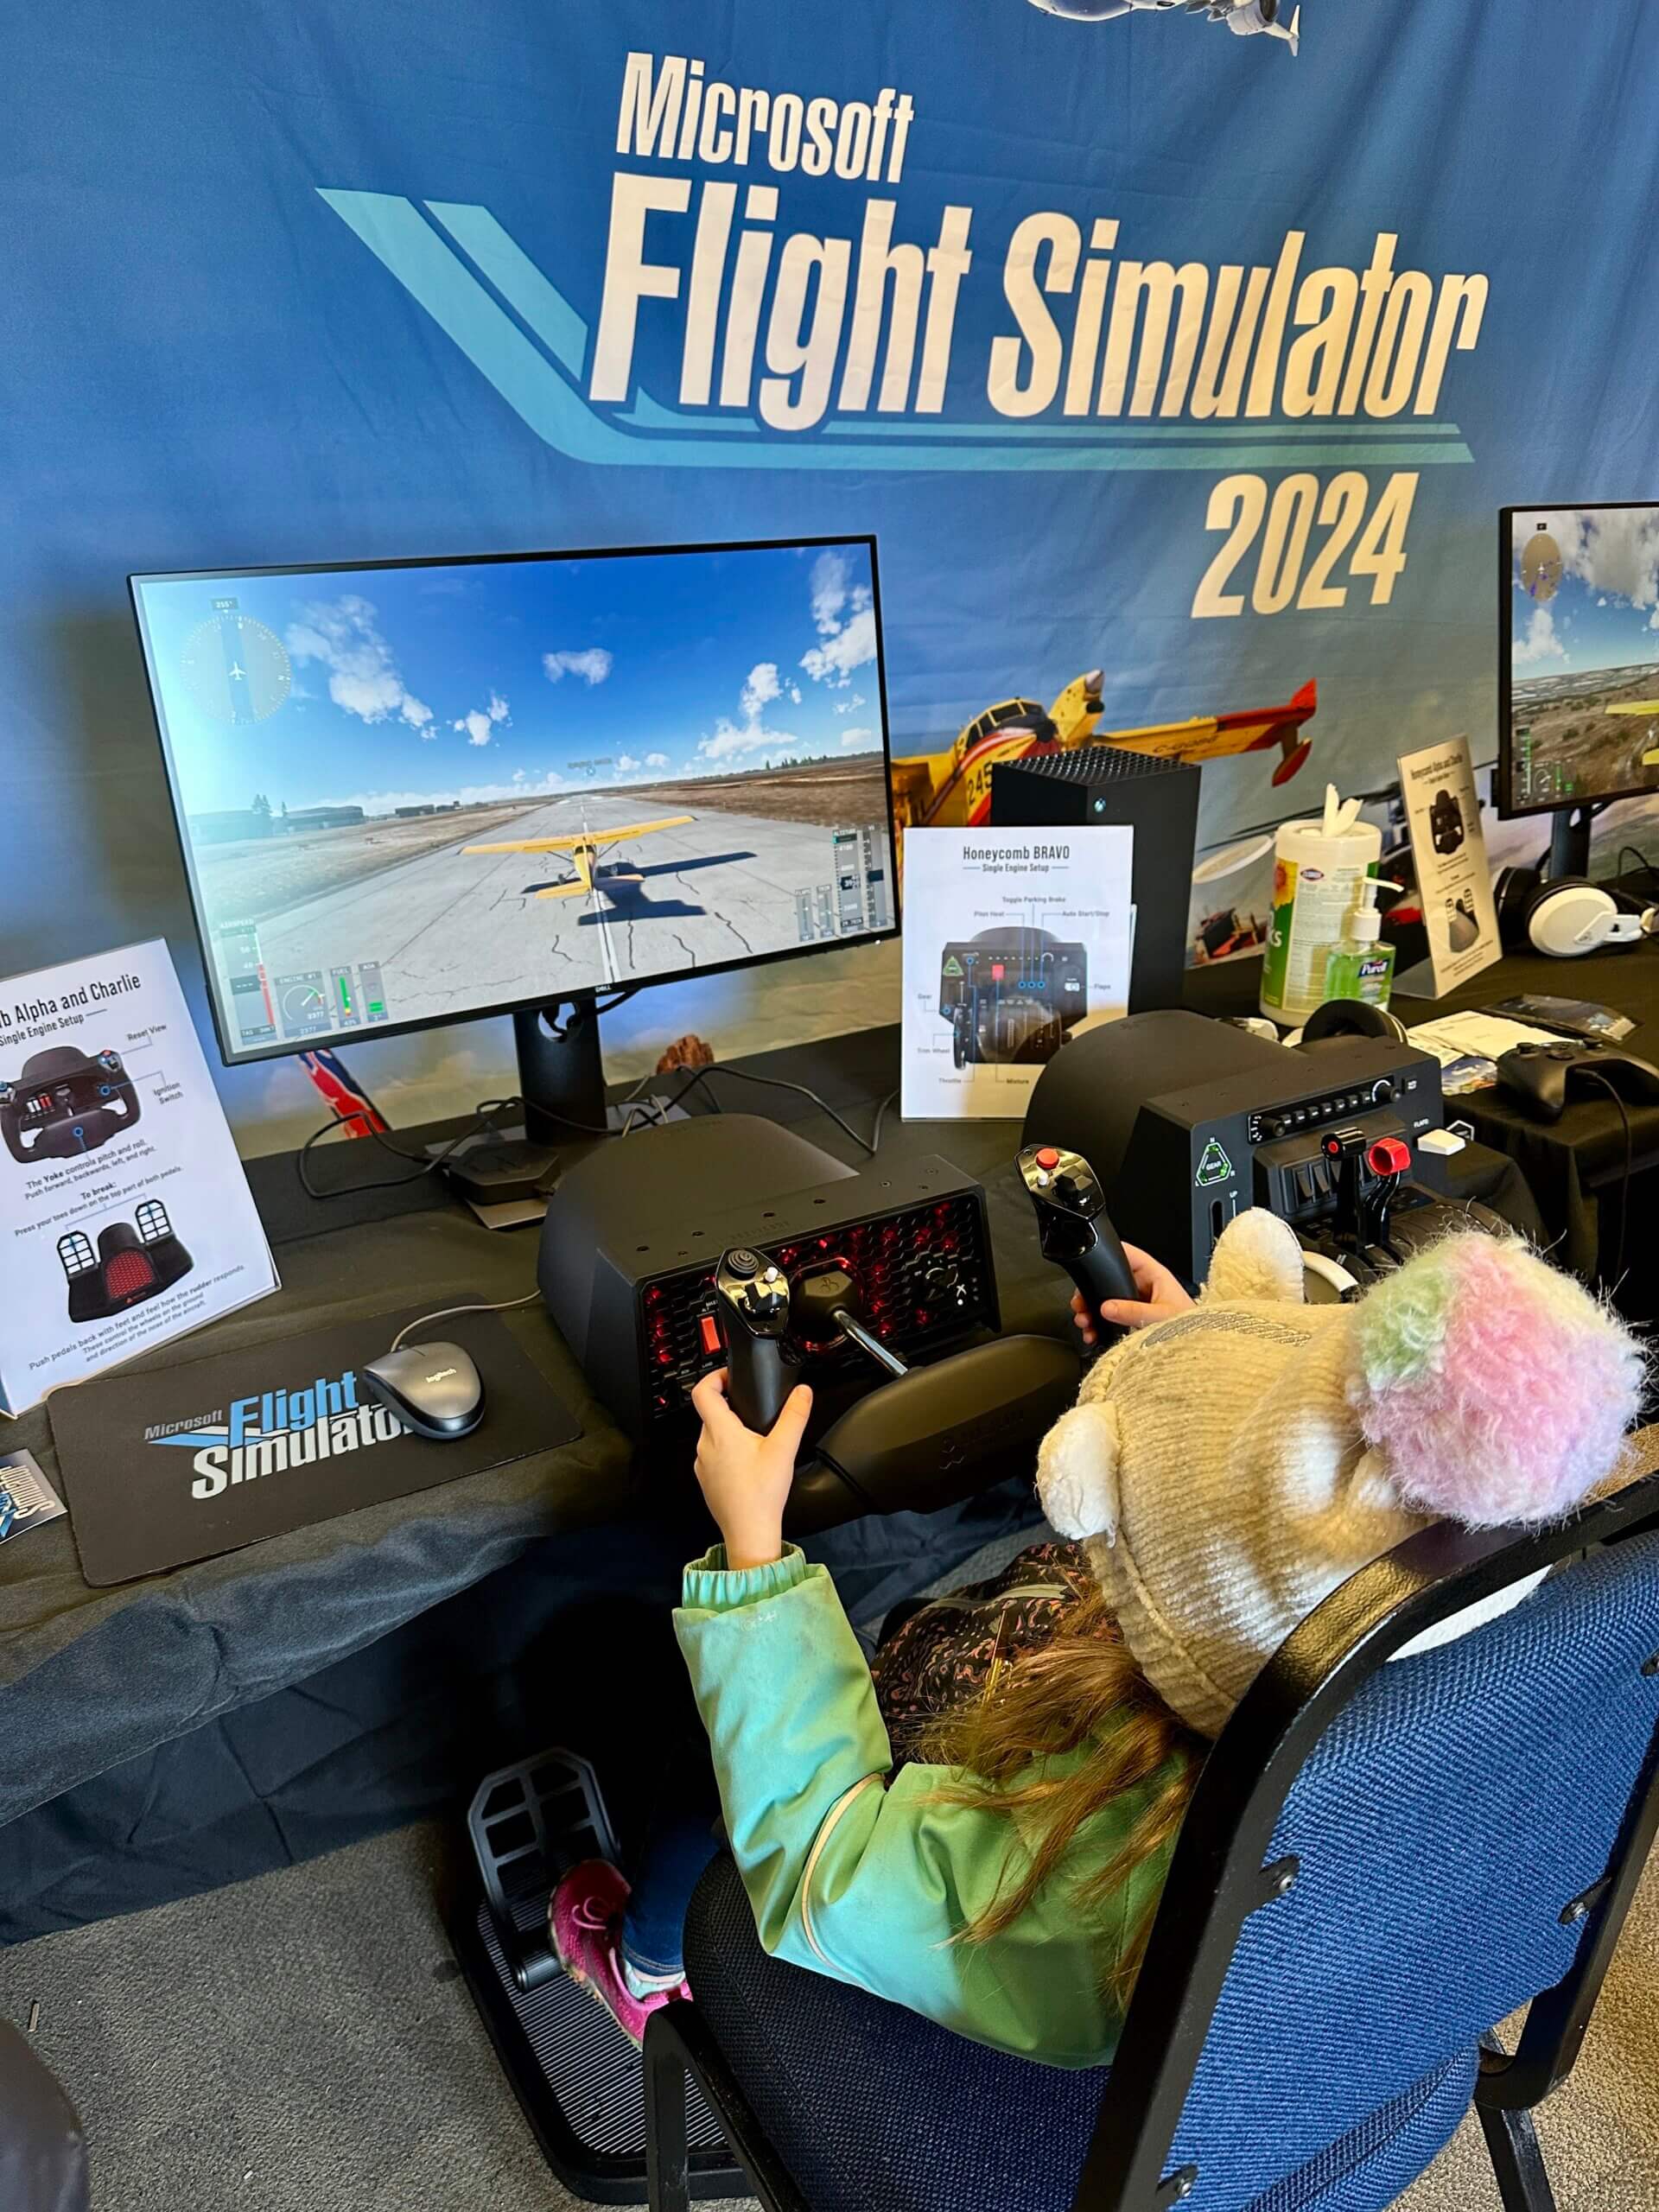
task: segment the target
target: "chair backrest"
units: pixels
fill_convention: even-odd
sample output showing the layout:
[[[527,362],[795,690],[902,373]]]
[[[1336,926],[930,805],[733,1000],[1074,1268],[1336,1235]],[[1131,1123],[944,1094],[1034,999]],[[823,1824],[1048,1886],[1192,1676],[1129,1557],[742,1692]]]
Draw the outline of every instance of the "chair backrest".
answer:
[[[1650,1478],[1564,1528],[1510,1543],[1438,1528],[1354,1578],[1291,1637],[1217,1744],[1194,1794],[1076,2202],[1133,2212],[1170,2205],[1294,2207],[1329,2184],[1319,2159],[1373,2116],[1401,2118],[1459,2066],[1459,2103],[1466,2102],[1478,2037],[1537,1993],[1563,1985],[1552,2009],[1538,2005],[1526,2085],[1510,2101],[1529,2101],[1570,2065],[1659,1812],[1659,1478]],[[1382,1663],[1423,1629],[1554,1560],[1559,1570],[1516,1609],[1440,1648]]]

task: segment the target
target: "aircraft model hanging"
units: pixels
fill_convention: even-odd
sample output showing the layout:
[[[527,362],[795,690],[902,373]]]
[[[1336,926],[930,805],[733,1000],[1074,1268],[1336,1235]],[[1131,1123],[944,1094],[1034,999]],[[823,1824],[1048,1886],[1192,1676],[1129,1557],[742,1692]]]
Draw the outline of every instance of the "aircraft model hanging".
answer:
[[[1067,19],[1097,22],[1114,19],[1134,12],[1175,10],[1201,16],[1211,22],[1223,22],[1237,35],[1264,34],[1289,44],[1294,56],[1300,48],[1300,6],[1292,6],[1287,20],[1281,0],[1033,0],[1033,3],[1045,11]]]

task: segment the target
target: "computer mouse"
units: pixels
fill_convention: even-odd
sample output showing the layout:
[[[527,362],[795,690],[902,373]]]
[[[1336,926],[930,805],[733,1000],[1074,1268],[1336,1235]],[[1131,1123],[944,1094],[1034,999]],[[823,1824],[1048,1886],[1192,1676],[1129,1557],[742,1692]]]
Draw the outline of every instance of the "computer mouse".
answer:
[[[365,1365],[362,1375],[371,1395],[415,1433],[435,1441],[462,1437],[476,1428],[483,1418],[485,1394],[482,1379],[470,1355],[457,1344],[448,1341],[404,1346]]]

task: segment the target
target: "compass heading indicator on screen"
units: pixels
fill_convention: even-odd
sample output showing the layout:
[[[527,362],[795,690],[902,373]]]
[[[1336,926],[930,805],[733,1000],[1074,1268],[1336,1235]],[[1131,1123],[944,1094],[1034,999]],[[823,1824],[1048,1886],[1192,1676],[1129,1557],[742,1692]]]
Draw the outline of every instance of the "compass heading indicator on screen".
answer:
[[[233,727],[262,721],[276,712],[289,697],[292,679],[290,659],[281,638],[264,623],[238,612],[235,600],[214,601],[214,613],[191,632],[181,651],[180,667],[199,708],[212,720]]]

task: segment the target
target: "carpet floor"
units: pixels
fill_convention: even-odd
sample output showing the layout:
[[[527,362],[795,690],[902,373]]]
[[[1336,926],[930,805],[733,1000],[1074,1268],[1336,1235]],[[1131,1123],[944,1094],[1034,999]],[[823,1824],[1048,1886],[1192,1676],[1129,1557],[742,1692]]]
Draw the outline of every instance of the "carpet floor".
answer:
[[[82,2113],[91,2151],[95,2212],[537,2212],[573,2203],[548,2172],[500,2072],[453,1959],[440,1910],[457,1876],[451,1838],[423,1825],[223,1891],[0,1952],[0,2014],[26,2030]],[[1560,2212],[1659,2212],[1659,1871],[1651,1868],[1575,2075],[1539,2118]],[[1498,2197],[1473,2120],[1401,2202],[1405,2212],[1497,2212]]]

